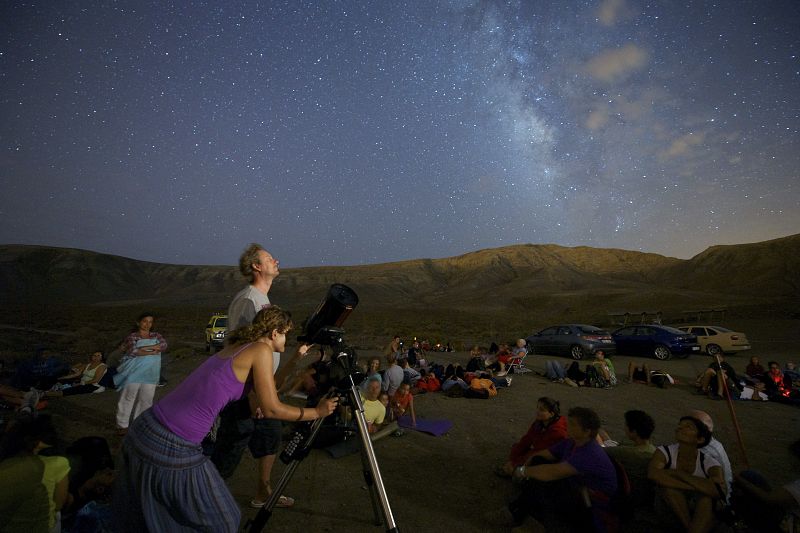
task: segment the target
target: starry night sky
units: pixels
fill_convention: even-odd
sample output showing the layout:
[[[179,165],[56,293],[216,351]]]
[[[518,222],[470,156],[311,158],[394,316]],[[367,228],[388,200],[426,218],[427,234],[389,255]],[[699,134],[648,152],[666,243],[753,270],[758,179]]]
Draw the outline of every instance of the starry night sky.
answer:
[[[0,242],[76,247],[152,261],[186,264],[234,264],[247,242],[262,242],[286,266],[344,265],[455,255],[478,249],[523,243],[625,248],[687,258],[712,245],[764,240],[800,232],[800,1],[782,1],[505,1],[123,2],[84,0],[77,2],[2,2],[0,9]]]

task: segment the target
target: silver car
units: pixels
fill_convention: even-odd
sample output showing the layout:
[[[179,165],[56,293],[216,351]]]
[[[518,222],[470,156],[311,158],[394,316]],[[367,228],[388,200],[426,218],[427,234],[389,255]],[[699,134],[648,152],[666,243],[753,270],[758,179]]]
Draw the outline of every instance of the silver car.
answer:
[[[616,351],[616,346],[609,332],[591,325],[579,324],[567,324],[552,326],[531,335],[526,339],[529,352],[537,354],[560,355],[568,355],[577,360],[581,359],[587,354],[593,354],[600,349],[607,355],[613,355]]]

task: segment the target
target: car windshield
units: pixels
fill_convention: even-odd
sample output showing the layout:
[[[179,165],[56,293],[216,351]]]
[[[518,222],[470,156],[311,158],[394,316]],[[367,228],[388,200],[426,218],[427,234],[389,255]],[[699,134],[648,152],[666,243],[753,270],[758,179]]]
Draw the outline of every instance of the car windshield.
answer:
[[[216,319],[215,323],[215,327],[227,327],[227,318],[225,317],[221,317]]]
[[[580,333],[597,334],[605,334],[607,333],[603,330],[599,328],[592,326],[586,326],[580,325],[582,326],[577,326],[577,330],[578,329]]]
[[[664,330],[669,333],[674,334],[683,335],[687,333],[678,329],[667,326],[661,326],[663,330]]]

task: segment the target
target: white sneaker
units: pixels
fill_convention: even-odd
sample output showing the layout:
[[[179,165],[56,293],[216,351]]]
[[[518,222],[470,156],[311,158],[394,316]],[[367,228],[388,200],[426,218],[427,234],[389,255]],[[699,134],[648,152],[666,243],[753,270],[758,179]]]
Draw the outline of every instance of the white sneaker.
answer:
[[[92,394],[96,394],[104,392],[107,389],[103,386],[98,386],[95,391],[92,392]]]

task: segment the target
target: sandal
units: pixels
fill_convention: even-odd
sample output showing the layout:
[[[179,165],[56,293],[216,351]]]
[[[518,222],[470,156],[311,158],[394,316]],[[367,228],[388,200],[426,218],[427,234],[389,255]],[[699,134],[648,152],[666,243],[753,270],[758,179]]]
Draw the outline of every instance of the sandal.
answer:
[[[278,500],[275,506],[277,508],[286,508],[294,506],[295,501],[293,498],[281,495]],[[250,506],[254,508],[262,508],[268,501],[259,501],[253,498],[249,503]]]

